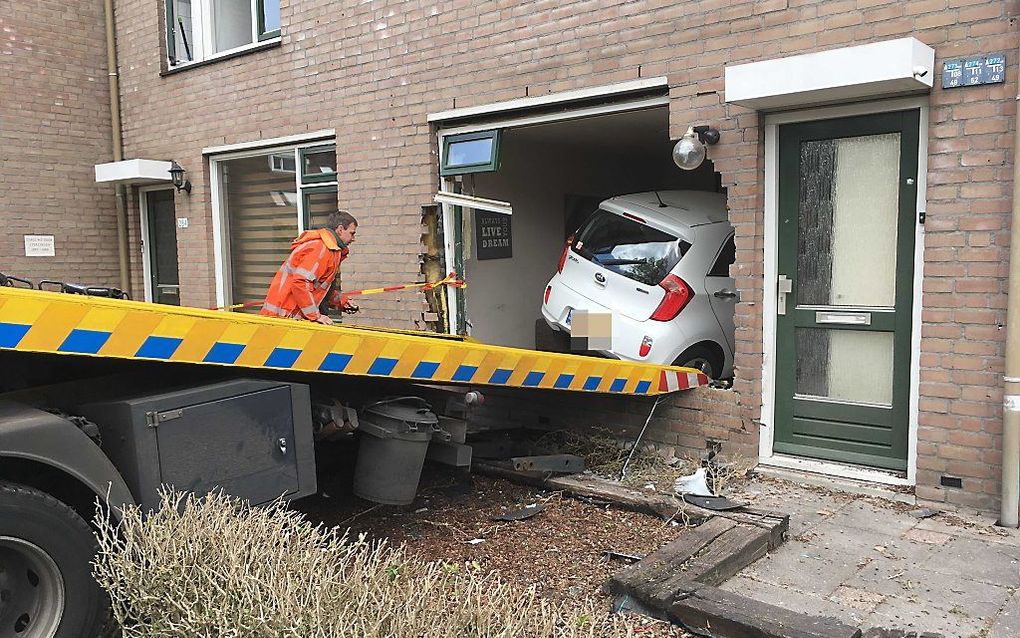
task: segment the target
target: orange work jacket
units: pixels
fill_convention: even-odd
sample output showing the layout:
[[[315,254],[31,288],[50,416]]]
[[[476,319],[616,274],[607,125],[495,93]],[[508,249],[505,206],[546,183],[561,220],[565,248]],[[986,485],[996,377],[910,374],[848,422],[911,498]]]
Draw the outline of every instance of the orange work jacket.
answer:
[[[317,321],[320,316],[319,307],[339,273],[341,263],[348,255],[348,248],[341,245],[334,232],[329,229],[323,228],[305,231],[292,242],[292,252],[275,276],[270,286],[260,314]],[[329,306],[340,307],[342,302],[340,292],[335,289],[329,300]]]

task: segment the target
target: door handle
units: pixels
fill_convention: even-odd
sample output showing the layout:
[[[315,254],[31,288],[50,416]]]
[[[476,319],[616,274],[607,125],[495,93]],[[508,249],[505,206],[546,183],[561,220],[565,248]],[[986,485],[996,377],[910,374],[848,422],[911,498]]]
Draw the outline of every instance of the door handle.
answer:
[[[793,282],[785,275],[779,275],[777,283],[777,315],[786,315],[786,295],[792,292],[792,286]]]
[[[722,299],[731,299],[739,297],[739,292],[727,289],[721,289],[713,293],[714,297]]]

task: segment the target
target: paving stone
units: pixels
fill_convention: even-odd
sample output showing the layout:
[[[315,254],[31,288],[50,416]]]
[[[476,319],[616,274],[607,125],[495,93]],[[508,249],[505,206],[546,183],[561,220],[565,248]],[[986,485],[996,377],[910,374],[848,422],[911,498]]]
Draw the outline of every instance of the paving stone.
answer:
[[[909,530],[903,535],[906,539],[931,545],[944,545],[955,537],[946,533],[936,531],[913,528]]]
[[[1020,591],[1015,591],[997,615],[989,632],[988,638],[1015,638],[1020,635]]]
[[[895,563],[914,564],[920,563],[929,559],[935,550],[931,545],[906,538],[897,538],[881,537],[870,535],[860,540],[872,540],[875,544],[868,548],[865,555],[869,563],[874,561]]]
[[[936,609],[946,613],[957,613],[988,621],[992,620],[1011,594],[1008,588],[962,577],[950,578],[911,563],[884,561],[875,561],[864,568],[843,585],[880,594],[905,599],[918,607]]]
[[[944,533],[950,535],[970,538],[984,542],[994,543],[1016,547],[1020,547],[1020,530],[997,527],[986,521],[981,521],[982,524],[964,525],[947,522],[943,515],[934,518],[918,521],[916,528]]]
[[[731,592],[740,594],[761,602],[778,606],[795,612],[825,617],[832,617],[855,626],[859,624],[867,614],[855,609],[843,607],[837,602],[788,586],[780,586],[755,580],[742,576],[737,576],[727,581],[720,588]]]
[[[859,548],[852,552],[846,552],[818,546],[790,541],[767,557],[755,563],[742,573],[760,581],[780,586],[792,587],[798,590],[812,593],[819,596],[828,596],[844,581],[858,571]]]
[[[1020,559],[1015,554],[1014,548],[969,538],[958,537],[937,548],[921,566],[934,572],[957,578],[965,574],[973,579],[992,584],[1009,587],[1020,587]]]
[[[814,491],[801,488],[791,483],[789,488],[781,490],[769,484],[759,484],[755,490],[749,490],[743,495],[736,495],[736,498],[742,497],[754,502],[757,506],[790,514],[790,528],[788,534],[791,538],[796,537],[823,521],[831,517],[848,503],[834,501],[827,496]]]
[[[860,500],[849,503],[839,509],[827,522],[833,525],[847,528],[851,528],[889,536],[899,536],[917,525],[918,519],[892,509],[878,507],[867,501]]]
[[[863,633],[862,638],[946,638],[942,633],[926,632],[919,633],[915,631],[906,631],[899,629],[888,629],[879,627],[875,627],[867,630]]]
[[[889,597],[872,614],[866,617],[860,626],[868,628],[879,627],[903,631],[905,636],[912,632],[922,635],[926,632],[940,634],[954,638],[985,638],[982,634],[988,627],[991,621],[974,618],[966,615],[931,608],[927,609],[916,603],[900,597]]]
[[[886,596],[880,593],[846,585],[840,585],[829,598],[829,599],[844,607],[848,607],[861,612],[868,613],[873,612],[881,603],[885,601]]]

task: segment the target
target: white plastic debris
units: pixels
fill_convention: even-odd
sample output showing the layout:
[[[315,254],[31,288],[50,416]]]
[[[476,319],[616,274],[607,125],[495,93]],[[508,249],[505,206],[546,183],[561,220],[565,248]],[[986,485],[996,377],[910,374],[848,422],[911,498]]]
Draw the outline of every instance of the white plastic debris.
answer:
[[[472,545],[476,545],[484,542],[484,539],[479,538],[475,538],[468,541],[466,541],[466,543]]]
[[[707,484],[705,468],[698,468],[693,474],[680,477],[674,482],[674,489],[677,494],[689,494],[697,496],[714,496]]]

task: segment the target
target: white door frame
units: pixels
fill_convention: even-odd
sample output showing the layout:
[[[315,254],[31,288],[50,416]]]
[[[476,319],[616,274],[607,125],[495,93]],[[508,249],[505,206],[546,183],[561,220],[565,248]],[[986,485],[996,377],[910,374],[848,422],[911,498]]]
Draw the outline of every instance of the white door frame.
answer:
[[[906,475],[834,462],[802,458],[774,453],[776,325],[777,300],[775,293],[778,275],[778,125],[911,109],[919,109],[917,197],[917,211],[926,211],[926,174],[927,168],[928,96],[923,96],[785,112],[765,115],[765,207],[764,244],[763,349],[761,424],[759,431],[759,463],[766,465],[893,485],[912,485],[916,484],[918,410],[924,237],[924,225],[915,222],[914,272],[913,277],[908,448]]]
[[[144,300],[148,302],[153,302],[153,294],[151,278],[151,260],[149,234],[147,197],[148,193],[164,190],[174,191],[174,186],[164,185],[139,187],[138,191],[140,218],[140,237],[143,268]]]

